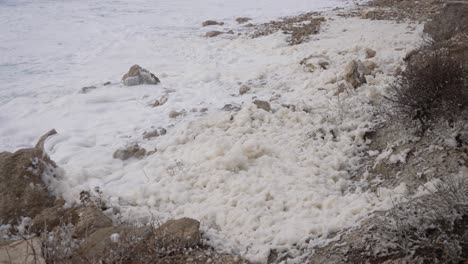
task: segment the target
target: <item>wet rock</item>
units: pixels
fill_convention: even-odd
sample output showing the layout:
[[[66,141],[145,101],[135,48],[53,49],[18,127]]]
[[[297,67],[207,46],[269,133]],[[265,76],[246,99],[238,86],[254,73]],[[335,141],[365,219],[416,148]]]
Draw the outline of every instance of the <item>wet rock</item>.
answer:
[[[33,218],[45,209],[54,205],[55,197],[49,195],[46,186],[42,180],[43,174],[48,174],[54,176],[56,165],[49,157],[44,150],[44,142],[48,137],[57,133],[54,129],[42,136],[34,148],[21,149],[13,153],[7,152],[0,152],[0,224],[16,224],[18,219],[23,216],[27,216]]]
[[[365,74],[361,71],[365,70],[365,66],[361,63],[363,62],[353,60],[349,63],[347,65],[344,70],[343,75],[344,79],[349,83],[355,88],[357,88],[363,84],[366,83],[366,79],[364,77]]]
[[[236,17],[236,22],[240,24],[246,23],[247,22],[253,19],[246,17],[238,17],[237,19]]]
[[[376,51],[372,49],[368,48],[365,49],[366,59],[372,58],[376,56]]]
[[[344,82],[343,82],[339,84],[338,83],[337,90],[334,94],[334,96],[337,96],[342,93],[346,91],[347,87],[347,84]]]
[[[126,148],[118,149],[118,150],[114,152],[113,156],[115,159],[126,160],[133,158],[141,159],[142,158],[146,155],[146,151],[145,149],[140,147],[137,143]]]
[[[201,237],[199,230],[200,223],[194,219],[188,218],[183,218],[175,220],[170,220],[165,223],[155,230],[155,235],[162,245],[170,247],[174,249],[193,248],[197,247],[199,245]]]
[[[319,66],[323,69],[328,69],[329,67],[329,62],[322,60],[321,59],[318,63]]]
[[[146,132],[143,133],[143,139],[149,139],[163,135],[165,135],[167,133],[166,129],[162,128],[157,128],[159,129],[156,129]]]
[[[224,25],[224,22],[220,22],[212,20],[206,20],[208,21],[204,21],[202,24],[203,27],[216,25],[220,25],[220,26]]]
[[[106,82],[102,85],[105,86],[111,85],[111,82],[109,81],[107,82]]]
[[[80,238],[86,237],[88,236],[98,229],[102,228],[111,227],[112,225],[112,220],[103,213],[99,208],[93,206],[90,206],[77,209],[76,212],[79,218],[75,226],[74,232],[74,236]]]
[[[122,78],[124,85],[129,86],[134,86],[144,84],[156,85],[156,84],[160,83],[160,81],[154,74],[143,68],[138,65],[133,65],[129,70]]]
[[[271,111],[271,107],[269,103],[265,101],[260,100],[256,100],[252,103],[256,105],[258,109],[262,109],[268,112]]]
[[[224,33],[220,31],[210,31],[206,33],[205,36],[205,37],[209,37],[210,38],[218,36]]]
[[[4,246],[0,246],[0,263],[11,264],[47,264],[42,254],[42,246],[41,242],[39,238],[30,238],[32,239],[16,241]]]
[[[81,89],[81,93],[87,93],[93,90],[97,89],[97,87],[95,86],[85,86],[87,87],[82,87]]]
[[[250,91],[251,89],[250,87],[246,85],[242,85],[239,89],[239,94],[242,95]]]
[[[181,110],[180,112],[178,111],[172,110],[174,111],[170,111],[169,113],[169,117],[172,118],[177,118],[179,116],[184,114]]]
[[[367,69],[367,72],[371,73],[378,67],[376,63],[372,61],[368,60],[367,60],[363,62],[364,67]]]
[[[226,104],[226,106],[225,104],[221,110],[226,111],[232,111],[236,112],[241,110],[241,106],[236,104]]]

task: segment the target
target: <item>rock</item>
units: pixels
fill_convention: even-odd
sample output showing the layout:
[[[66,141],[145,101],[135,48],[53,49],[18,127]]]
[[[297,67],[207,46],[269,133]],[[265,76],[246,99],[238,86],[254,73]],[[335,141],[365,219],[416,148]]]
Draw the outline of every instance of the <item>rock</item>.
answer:
[[[156,99],[152,105],[152,107],[156,107],[160,105],[160,101]]]
[[[163,128],[160,128],[156,129],[146,132],[143,133],[143,139],[149,139],[163,135],[165,135],[167,131]]]
[[[81,243],[79,248],[75,254],[73,255],[71,263],[77,264],[94,263],[120,263],[122,255],[127,254],[127,257],[133,258],[137,255],[143,255],[142,252],[138,252],[148,248],[148,238],[152,235],[151,227],[142,227],[140,228],[128,226],[118,226],[116,227],[108,227],[98,229],[90,235]],[[136,262],[139,263],[152,263],[147,258],[145,262]],[[112,241],[116,241],[116,237],[118,237],[118,242],[116,243]],[[132,263],[131,261],[125,263]]]
[[[132,86],[144,84],[156,85],[156,84],[160,83],[160,81],[154,74],[143,68],[138,65],[133,65],[129,70],[122,78],[122,80],[126,86]]]
[[[169,113],[169,117],[171,118],[175,118],[183,114],[182,110],[181,112],[173,110],[174,111],[170,111]]]
[[[76,208],[69,208],[67,209],[63,207],[64,206],[60,204],[53,207],[45,209],[32,220],[30,228],[30,232],[34,233],[39,234],[43,232],[50,232],[56,227],[63,223],[71,223],[74,225],[78,222],[79,218],[78,214],[76,212]]]
[[[49,157],[44,150],[44,142],[48,137],[57,133],[54,129],[42,136],[34,148],[21,149],[13,153],[7,152],[0,152],[0,224],[17,224],[17,220],[24,216],[33,218],[45,209],[54,205],[55,197],[49,196],[47,188],[42,179],[43,175],[49,175],[55,178],[55,171],[56,165]]]
[[[323,69],[328,69],[329,65],[329,62],[322,60],[321,59],[318,63],[319,66]]]
[[[42,254],[41,241],[39,238],[30,238],[32,239],[16,241],[7,245],[0,246],[0,263],[11,264],[47,264]]]
[[[363,62],[363,64],[367,70],[367,72],[373,73],[372,72],[377,68],[377,64],[375,62],[368,60],[367,60]]]
[[[210,38],[215,37],[224,33],[220,31],[210,31],[206,33],[205,36],[205,37],[209,37]]]
[[[103,85],[103,86],[107,86],[111,84],[111,82],[109,80],[107,83],[106,81]]]
[[[247,27],[252,27],[256,26],[252,23],[249,23],[243,26]]]
[[[87,87],[82,87],[81,92],[82,93],[87,93],[91,91],[92,90],[94,90],[98,88],[95,86],[85,86]]]
[[[239,89],[239,94],[242,95],[250,91],[251,89],[250,87],[246,85],[242,85]]]
[[[363,84],[364,83],[366,83],[366,79],[364,77],[365,74],[361,71],[365,70],[365,66],[361,63],[363,62],[352,60],[345,68],[343,74],[344,79],[349,83],[355,88],[357,88]]]
[[[380,20],[383,19],[385,12],[382,10],[372,10],[368,9],[361,12],[361,18],[366,19],[376,20]]]
[[[114,159],[127,160],[131,158],[135,158],[139,159],[143,158],[146,154],[146,150],[145,149],[140,147],[137,143],[126,148],[118,149],[113,155]]]
[[[188,218],[183,218],[175,220],[170,220],[165,223],[155,230],[155,234],[159,243],[163,245],[166,249],[177,250],[188,248],[194,248],[198,246],[200,242],[201,236],[199,229],[200,223],[194,219]]]
[[[216,25],[220,25],[220,26],[224,25],[224,22],[220,22],[212,20],[206,20],[208,21],[204,21],[202,24],[203,27]]]
[[[265,101],[260,100],[256,100],[253,102],[257,107],[258,109],[262,109],[268,112],[271,111],[271,108],[269,103]]]
[[[226,111],[234,111],[236,112],[241,110],[241,106],[236,104],[226,104],[226,106],[225,104],[221,110]]]
[[[236,17],[236,22],[240,24],[246,23],[247,22],[253,19],[246,17],[238,17],[237,19]]]
[[[315,71],[317,68],[314,64],[310,63],[306,63],[305,65],[304,63],[304,68],[307,72],[311,72],[311,73]]]
[[[91,234],[98,229],[102,228],[111,227],[112,225],[112,220],[104,214],[101,210],[96,207],[92,206],[87,206],[89,207],[85,207],[77,209],[76,212],[79,218],[75,226],[74,232],[74,236],[80,238],[87,237]]]
[[[366,59],[367,59],[375,57],[376,53],[376,51],[369,48],[367,48],[365,49]]]

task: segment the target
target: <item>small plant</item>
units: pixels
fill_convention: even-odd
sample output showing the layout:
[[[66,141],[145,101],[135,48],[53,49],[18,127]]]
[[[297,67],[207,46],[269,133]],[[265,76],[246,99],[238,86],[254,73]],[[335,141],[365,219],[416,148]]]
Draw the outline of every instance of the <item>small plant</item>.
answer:
[[[85,206],[94,206],[104,211],[108,209],[105,200],[103,196],[103,192],[101,191],[99,187],[95,187],[92,192],[88,191],[84,191],[84,190],[80,192],[80,199],[81,205]]]
[[[443,119],[451,123],[461,115],[468,105],[468,97],[467,70],[462,63],[449,56],[446,52],[440,51],[433,51],[429,48],[422,47],[417,61],[410,61],[407,65],[407,69],[403,72],[401,76],[391,87],[393,92],[390,97],[385,97],[393,104],[389,111],[392,117],[412,122],[414,120],[419,122],[421,136],[430,128],[434,121]]]

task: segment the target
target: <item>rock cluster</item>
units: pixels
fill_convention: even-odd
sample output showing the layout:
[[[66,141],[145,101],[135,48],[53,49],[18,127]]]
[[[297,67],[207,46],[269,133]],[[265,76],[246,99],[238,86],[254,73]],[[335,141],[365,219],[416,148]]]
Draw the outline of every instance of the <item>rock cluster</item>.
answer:
[[[156,84],[160,83],[160,81],[154,74],[138,65],[133,65],[129,70],[122,78],[124,85],[129,86],[134,86],[144,84],[156,85]]]

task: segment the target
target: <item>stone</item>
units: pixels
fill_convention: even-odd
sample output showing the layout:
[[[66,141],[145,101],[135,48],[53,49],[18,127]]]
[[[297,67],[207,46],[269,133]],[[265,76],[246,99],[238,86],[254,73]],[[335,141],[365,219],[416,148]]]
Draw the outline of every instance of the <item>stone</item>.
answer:
[[[220,31],[210,31],[206,33],[205,36],[205,37],[209,37],[210,38],[215,37],[224,33]]]
[[[250,91],[251,89],[250,87],[246,85],[242,85],[239,89],[239,94],[242,95]]]
[[[34,148],[21,149],[13,153],[5,152],[0,153],[0,192],[0,224],[17,224],[18,219],[22,217],[28,217],[33,218],[45,209],[54,205],[55,197],[49,195],[46,185],[41,178],[45,175],[56,177],[56,165],[49,157],[44,149],[44,142],[48,137],[57,133],[55,130],[51,130],[40,138],[38,142]]]
[[[85,86],[87,87],[82,87],[81,92],[82,93],[87,93],[93,90],[97,89],[97,87],[95,86]]]
[[[53,230],[53,229],[61,224],[71,223],[74,225],[78,222],[79,218],[78,214],[76,212],[76,208],[64,208],[62,204],[60,204],[53,207],[45,209],[32,220],[30,227],[30,232],[40,234],[43,232],[49,232]]]
[[[379,20],[383,19],[385,12],[382,10],[376,10],[366,9],[368,10],[363,10],[361,13],[361,18],[364,19]]]
[[[111,227],[112,225],[112,220],[104,214],[101,210],[96,207],[92,206],[86,206],[88,207],[83,207],[76,210],[76,214],[77,214],[79,218],[75,225],[74,236],[80,238],[87,237],[91,234],[98,229],[102,228]]]
[[[343,73],[343,76],[346,81],[352,85],[352,87],[357,88],[363,84],[366,83],[366,79],[364,77],[364,73],[361,71],[365,70],[365,66],[361,63],[363,62],[353,60],[353,61],[349,62],[346,66]]]
[[[110,83],[112,82],[108,81],[104,83],[103,86],[107,86],[112,84]]]
[[[129,86],[134,86],[144,84],[156,85],[156,84],[160,83],[160,81],[154,74],[143,68],[138,65],[133,65],[129,70],[122,78],[124,85]]]
[[[115,151],[113,155],[114,159],[127,160],[131,158],[135,158],[139,159],[143,158],[146,154],[146,150],[145,149],[140,147],[138,144],[135,144],[125,148],[119,149]]]
[[[42,254],[42,244],[39,238],[35,237],[27,240],[21,240],[13,242],[7,245],[0,246],[0,263],[11,264],[47,264]]]
[[[152,107],[156,107],[161,105],[159,100],[156,99],[152,105]]]
[[[364,61],[363,63],[365,67],[368,71],[368,72],[372,72],[378,67],[376,63],[372,61],[368,60]]]
[[[339,84],[338,83],[337,90],[334,94],[334,96],[337,96],[342,93],[346,91],[347,87],[346,83],[343,82]]]
[[[236,22],[240,24],[246,23],[247,22],[253,19],[246,17],[238,17],[237,19],[236,17]]]
[[[372,49],[368,48],[365,49],[366,59],[368,59],[372,58],[376,56],[376,51]]]
[[[220,25],[220,26],[224,25],[224,22],[220,22],[212,20],[206,20],[208,21],[204,21],[202,24],[203,27],[216,25]]]
[[[156,129],[146,132],[143,133],[143,139],[149,139],[160,136],[160,134],[158,130],[159,129]]]
[[[171,118],[175,118],[183,114],[183,112],[181,112],[173,110],[174,111],[170,111],[169,113],[169,117]]]
[[[196,220],[189,218],[183,218],[175,220],[170,220],[163,224],[155,230],[155,234],[158,240],[165,248],[170,247],[173,249],[196,248],[200,243],[201,235],[199,229],[200,223]]]
[[[232,111],[236,112],[241,110],[241,106],[237,104],[226,104],[226,106],[225,104],[221,110],[226,111],[230,111],[228,112]]]
[[[252,103],[256,105],[258,109],[262,109],[268,112],[271,111],[271,107],[269,103],[265,101],[260,100],[256,100]]]
[[[329,62],[322,60],[321,59],[318,63],[319,66],[323,69],[328,69],[329,67]]]

